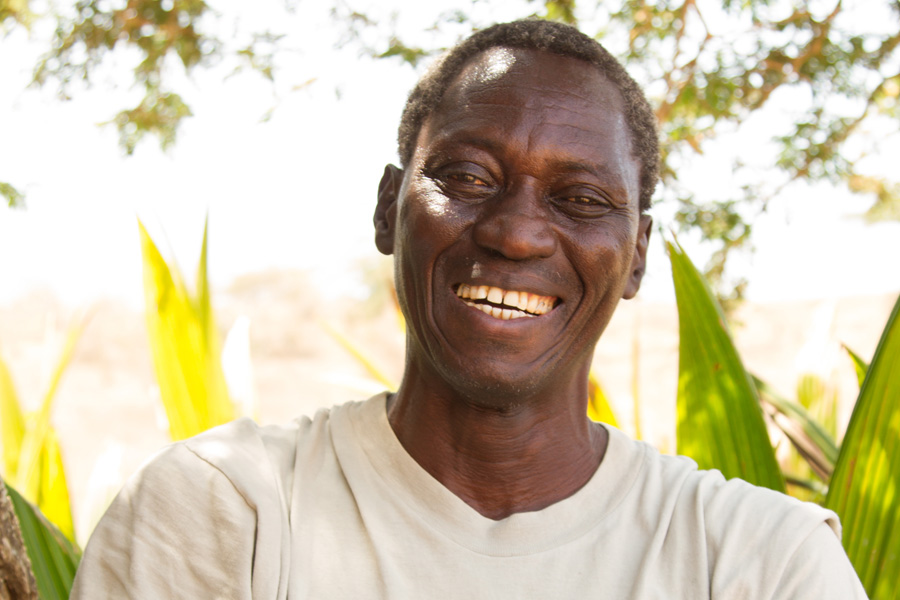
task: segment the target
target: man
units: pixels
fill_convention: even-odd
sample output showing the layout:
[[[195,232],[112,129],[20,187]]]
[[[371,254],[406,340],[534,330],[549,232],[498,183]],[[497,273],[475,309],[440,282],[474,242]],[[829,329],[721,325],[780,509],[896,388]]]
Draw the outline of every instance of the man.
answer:
[[[657,148],[652,113],[634,82],[596,42],[563,25],[526,20],[486,29],[455,48],[412,91],[400,128],[401,169],[388,165],[381,182],[375,215],[376,245],[381,252],[394,255],[398,296],[408,323],[406,369],[398,392],[324,411],[286,427],[262,427],[245,419],[168,448],[127,485],[97,529],[86,552],[72,597],[223,598],[860,598],[866,597],[840,546],[835,514],[712,472],[698,472],[691,460],[661,455],[586,417],[587,380],[593,349],[620,299],[635,296],[643,274],[651,221],[645,212],[656,181]]]

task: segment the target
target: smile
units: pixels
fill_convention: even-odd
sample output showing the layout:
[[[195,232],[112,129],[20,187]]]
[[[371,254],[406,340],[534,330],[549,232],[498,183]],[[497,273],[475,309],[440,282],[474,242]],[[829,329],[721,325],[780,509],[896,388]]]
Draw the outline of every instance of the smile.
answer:
[[[509,291],[492,286],[459,284],[455,294],[469,306],[477,309],[497,319],[506,320],[544,315],[553,309],[558,299],[552,296],[543,296],[522,291]]]

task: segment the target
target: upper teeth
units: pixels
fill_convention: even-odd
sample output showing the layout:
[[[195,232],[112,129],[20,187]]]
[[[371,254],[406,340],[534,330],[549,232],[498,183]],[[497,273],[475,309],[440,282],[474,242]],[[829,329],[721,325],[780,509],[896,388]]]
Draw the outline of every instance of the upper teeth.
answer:
[[[550,311],[554,306],[556,299],[551,296],[541,296],[522,291],[509,291],[491,286],[478,286],[462,284],[458,288],[456,293],[461,299],[470,300],[467,304],[497,318],[505,320],[526,317],[532,317],[542,315]],[[471,302],[475,300],[485,300],[491,304]]]

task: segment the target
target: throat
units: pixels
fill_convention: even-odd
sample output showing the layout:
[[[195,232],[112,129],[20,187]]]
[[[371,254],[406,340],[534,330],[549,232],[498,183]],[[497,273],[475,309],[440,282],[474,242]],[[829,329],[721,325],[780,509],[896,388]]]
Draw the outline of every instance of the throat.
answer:
[[[608,442],[608,433],[601,425],[587,421],[586,417],[572,419],[565,416],[533,419],[533,415],[510,413],[503,414],[483,409],[457,406],[440,416],[428,415],[395,401],[389,412],[389,420],[401,444],[415,461],[445,487],[485,517],[498,520],[516,513],[541,510],[574,494],[589,481],[602,461]]]

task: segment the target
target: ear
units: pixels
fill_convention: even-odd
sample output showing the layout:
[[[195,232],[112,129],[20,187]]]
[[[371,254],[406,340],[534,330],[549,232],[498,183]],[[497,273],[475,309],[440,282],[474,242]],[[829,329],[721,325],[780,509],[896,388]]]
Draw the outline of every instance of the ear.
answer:
[[[375,243],[377,248],[382,254],[392,255],[394,247],[394,235],[397,205],[397,201],[403,178],[403,171],[392,164],[387,164],[379,185],[377,203],[373,219],[375,230]]]
[[[646,214],[642,214],[639,219],[638,234],[629,277],[623,296],[624,299],[632,299],[638,292],[645,271],[646,263],[646,257],[652,223],[652,218]]]

